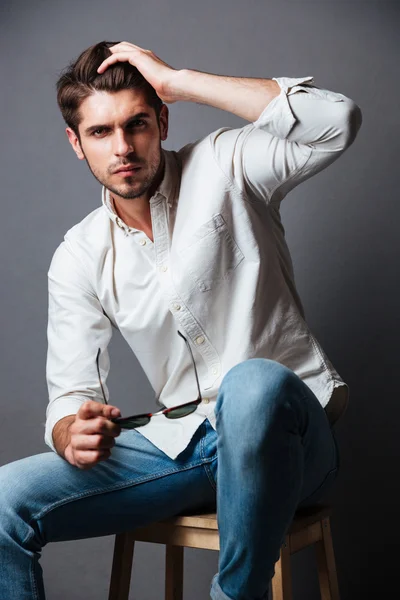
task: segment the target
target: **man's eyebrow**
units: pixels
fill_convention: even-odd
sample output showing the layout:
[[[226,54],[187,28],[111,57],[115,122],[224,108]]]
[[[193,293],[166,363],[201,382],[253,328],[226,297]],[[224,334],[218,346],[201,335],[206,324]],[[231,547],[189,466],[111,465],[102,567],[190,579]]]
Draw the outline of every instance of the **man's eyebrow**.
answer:
[[[130,122],[134,120],[136,120],[144,118],[151,118],[151,115],[148,113],[143,111],[131,116],[125,121],[124,126]],[[90,134],[98,129],[106,128],[110,126],[104,123],[102,124],[93,125],[85,129],[84,132],[86,135],[90,135]]]

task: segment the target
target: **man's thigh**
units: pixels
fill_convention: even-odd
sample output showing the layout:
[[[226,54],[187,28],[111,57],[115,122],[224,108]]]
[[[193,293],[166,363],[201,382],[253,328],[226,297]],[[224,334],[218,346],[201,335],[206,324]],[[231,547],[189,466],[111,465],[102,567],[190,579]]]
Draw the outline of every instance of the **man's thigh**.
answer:
[[[207,445],[204,440],[205,424],[202,424],[194,435],[189,445],[175,460],[171,459],[135,430],[122,432],[111,452],[111,457],[87,470],[80,470],[52,452],[35,455],[11,463],[0,468],[1,501],[8,505],[8,514],[17,514],[32,525],[41,546],[49,542],[101,536],[122,532],[147,523],[192,510],[215,510],[215,490],[211,483],[206,470],[208,464],[216,459],[216,445],[213,440]]]

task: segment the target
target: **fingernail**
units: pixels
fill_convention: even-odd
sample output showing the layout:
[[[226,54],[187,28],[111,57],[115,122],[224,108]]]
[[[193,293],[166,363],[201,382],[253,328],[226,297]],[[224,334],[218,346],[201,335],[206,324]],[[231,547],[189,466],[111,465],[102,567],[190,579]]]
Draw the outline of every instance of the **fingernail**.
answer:
[[[120,411],[118,409],[114,408],[113,408],[111,412],[111,415],[114,417],[116,417],[120,415]]]

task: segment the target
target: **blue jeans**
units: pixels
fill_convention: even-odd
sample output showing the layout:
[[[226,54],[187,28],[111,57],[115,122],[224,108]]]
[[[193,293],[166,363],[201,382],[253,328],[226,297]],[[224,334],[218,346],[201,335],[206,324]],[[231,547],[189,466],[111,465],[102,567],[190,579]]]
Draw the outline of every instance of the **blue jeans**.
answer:
[[[168,517],[189,512],[218,510],[220,549],[218,570],[211,583],[211,599],[216,600],[266,600],[283,539],[297,508],[319,502],[332,486],[338,471],[337,444],[324,410],[313,393],[297,375],[283,365],[269,359],[252,359],[236,365],[224,377],[216,403],[217,431],[206,421],[198,428],[188,447],[173,461],[140,434],[140,430],[124,430],[116,440],[111,457],[88,470],[77,469],[52,451],[17,460],[0,468],[0,597],[9,600],[43,600],[45,595],[40,558],[41,550],[47,543],[116,534]]]

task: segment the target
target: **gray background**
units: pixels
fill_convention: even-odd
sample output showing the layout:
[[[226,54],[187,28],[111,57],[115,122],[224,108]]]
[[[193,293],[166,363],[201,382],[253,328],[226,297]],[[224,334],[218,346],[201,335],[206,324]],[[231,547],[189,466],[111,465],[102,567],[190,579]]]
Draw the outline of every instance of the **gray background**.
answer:
[[[257,1],[195,2],[151,0],[142,3],[130,1],[2,1],[1,10],[1,204],[0,239],[1,313],[1,368],[0,465],[48,449],[43,440],[47,393],[45,377],[47,306],[47,271],[53,253],[67,230],[100,204],[100,188],[83,162],[78,161],[68,143],[56,102],[54,85],[59,71],[89,45],[102,40],[126,40],[153,51],[175,68],[191,68],[218,74],[272,78],[314,76],[316,85],[346,94],[360,104],[364,122],[354,145],[334,164],[290,193],[282,205],[283,220],[309,325],[351,390],[350,409],[335,429],[342,453],[342,470],[332,497],[335,507],[332,525],[342,600],[385,598],[392,585],[398,594],[399,524],[400,485],[398,479],[400,397],[395,382],[395,363],[399,357],[398,204],[399,107],[398,50],[399,4],[387,1],[346,0],[261,2]],[[48,599],[106,599],[113,551],[113,537],[46,545],[42,560]],[[124,413],[153,404],[153,394],[127,344],[115,333],[110,348],[112,367],[108,383],[113,401]],[[175,149],[219,127],[245,125],[240,118],[205,105],[178,103],[170,105],[170,134],[163,147]],[[135,584],[130,597],[140,600],[163,598],[163,547],[138,543],[133,573]],[[198,550],[186,550],[185,599],[200,600],[208,599],[210,579],[217,569],[217,553]],[[294,556],[294,600],[319,599],[313,552],[305,551]]]

